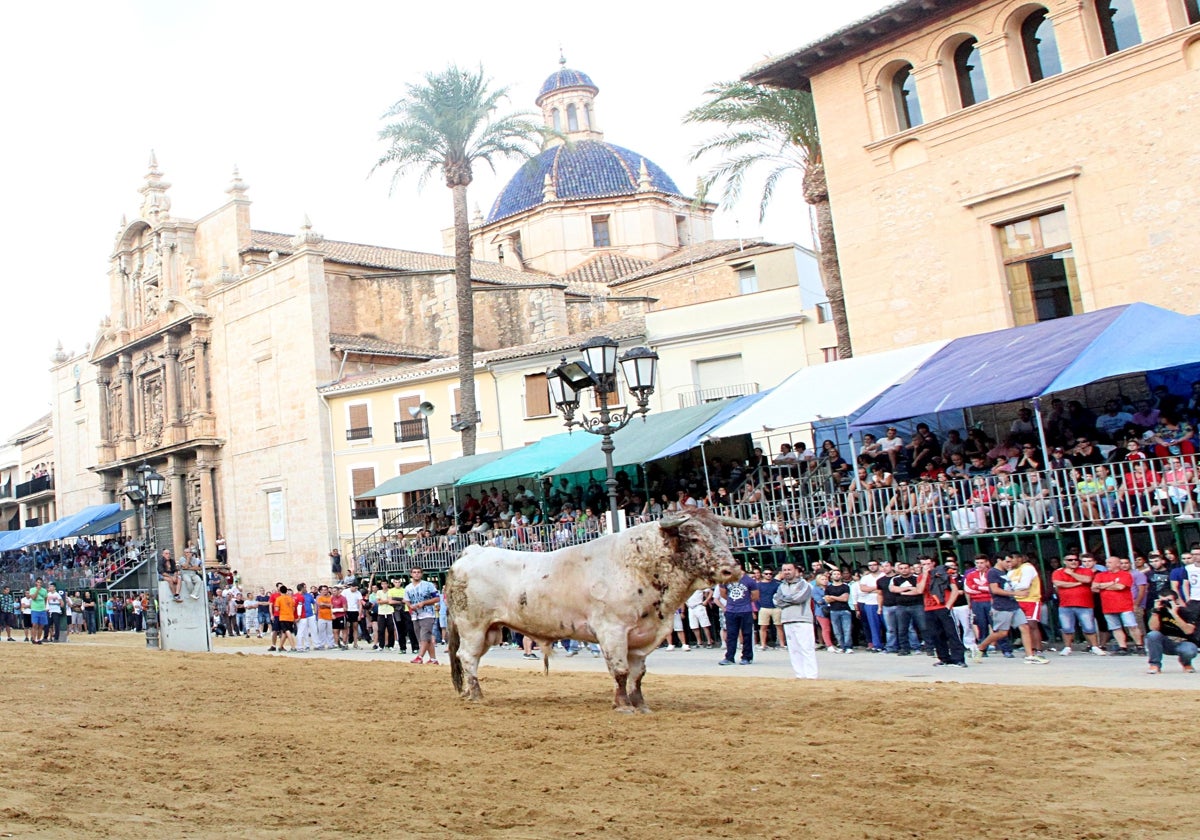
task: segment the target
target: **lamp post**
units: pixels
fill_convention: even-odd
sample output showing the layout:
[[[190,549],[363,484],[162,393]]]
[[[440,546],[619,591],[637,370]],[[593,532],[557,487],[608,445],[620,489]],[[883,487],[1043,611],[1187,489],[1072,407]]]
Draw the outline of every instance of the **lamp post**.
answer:
[[[133,504],[140,509],[143,530],[149,551],[151,589],[149,603],[143,614],[147,647],[155,649],[159,649],[159,632],[157,610],[157,532],[155,524],[155,512],[164,490],[165,478],[144,461],[134,472],[127,482],[124,492]]]
[[[618,359],[618,344],[610,338],[599,336],[588,340],[580,349],[583,360],[568,362],[564,356],[559,366],[547,371],[546,376],[551,400],[563,416],[568,429],[578,427],[590,433],[602,436],[601,449],[605,456],[607,489],[613,532],[620,530],[616,480],[613,461],[613,434],[626,426],[636,416],[649,412],[649,397],[654,393],[657,370],[658,355],[647,347],[634,347]],[[637,407],[615,412],[609,408],[609,397],[616,393],[618,361],[626,382],[627,387]],[[581,390],[596,389],[599,413],[591,417],[585,414],[576,419],[575,414],[579,407]]]

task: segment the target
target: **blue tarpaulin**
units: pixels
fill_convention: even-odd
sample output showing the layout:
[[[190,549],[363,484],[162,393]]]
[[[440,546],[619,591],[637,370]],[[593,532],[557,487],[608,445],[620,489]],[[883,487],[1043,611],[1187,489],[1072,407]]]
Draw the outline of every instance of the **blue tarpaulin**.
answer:
[[[92,505],[76,513],[36,527],[9,532],[0,536],[0,550],[15,550],[39,543],[67,538],[75,531],[103,518],[115,513],[121,508],[119,504]]]
[[[687,434],[658,451],[645,461],[649,462],[686,452],[699,445],[712,432],[757,403],[772,392],[768,391],[743,396],[727,402],[717,413]],[[738,433],[734,433],[728,437],[735,437]]]
[[[1200,331],[1194,318],[1143,303],[1138,303],[957,339],[935,354],[906,381],[889,391],[851,424],[858,429],[919,415],[989,404],[1011,402],[1073,388],[1115,376],[1166,369],[1200,362]]]

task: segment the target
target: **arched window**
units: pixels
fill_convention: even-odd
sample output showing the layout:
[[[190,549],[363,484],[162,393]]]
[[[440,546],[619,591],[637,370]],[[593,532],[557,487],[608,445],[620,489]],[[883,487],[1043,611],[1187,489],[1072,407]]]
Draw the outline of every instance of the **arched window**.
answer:
[[[573,103],[567,106],[567,117],[568,131],[574,132],[579,130],[577,111],[576,107]]]
[[[1058,53],[1053,24],[1047,17],[1047,10],[1041,9],[1026,17],[1020,28],[1021,42],[1026,65],[1031,83],[1060,74],[1062,70],[1061,61]]]
[[[978,44],[976,38],[968,38],[957,47],[953,57],[954,71],[962,107],[967,107],[988,100],[988,95],[986,80],[984,76]]]
[[[1138,45],[1142,41],[1134,7],[1134,0],[1096,0],[1095,7],[1106,54],[1111,54]]]
[[[905,64],[894,73],[891,83],[898,130],[902,131],[911,128],[921,125],[923,121],[916,86],[915,79],[912,74],[912,64]]]
[[[584,104],[584,128],[590,131],[593,127],[592,110],[590,104]]]
[[[558,109],[554,108],[551,113],[552,115],[552,123],[554,131],[561,131],[561,117]]]

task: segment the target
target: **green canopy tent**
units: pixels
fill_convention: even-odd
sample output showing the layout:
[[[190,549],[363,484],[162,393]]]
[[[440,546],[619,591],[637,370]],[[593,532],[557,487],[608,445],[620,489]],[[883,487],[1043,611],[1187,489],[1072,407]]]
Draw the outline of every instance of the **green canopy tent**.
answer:
[[[541,477],[587,448],[597,445],[597,438],[589,433],[578,431],[573,434],[567,433],[548,436],[480,467],[463,476],[456,482],[456,486],[462,487],[528,477]]]
[[[365,499],[452,485],[469,472],[520,450],[510,449],[461,457],[433,464],[407,474],[395,477],[384,482],[373,489],[356,497],[360,499]]]
[[[633,420],[630,424],[613,435],[614,448],[613,457],[614,467],[641,465],[654,459],[656,454],[692,432],[718,413],[727,405],[727,401],[715,401],[666,412],[653,412]],[[550,470],[550,475],[562,475],[606,469],[604,454],[598,442]]]

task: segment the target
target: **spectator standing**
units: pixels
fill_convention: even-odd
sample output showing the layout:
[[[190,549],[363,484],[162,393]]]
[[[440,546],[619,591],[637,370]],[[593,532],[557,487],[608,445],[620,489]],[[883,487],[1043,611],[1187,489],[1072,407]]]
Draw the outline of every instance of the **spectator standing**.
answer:
[[[266,593],[264,588],[260,587],[259,592],[255,597],[258,627],[257,630],[257,638],[262,638],[264,628],[270,626],[271,617],[270,610],[270,596]]]
[[[1094,575],[1092,586],[1093,591],[1099,593],[1101,606],[1108,630],[1112,633],[1118,645],[1117,655],[1126,655],[1130,653],[1126,631],[1130,632],[1134,637],[1136,649],[1141,649],[1142,637],[1134,614],[1133,583],[1132,575],[1119,567],[1121,558],[1113,557],[1108,560],[1108,570]]]
[[[10,586],[6,585],[0,589],[0,628],[7,634],[7,641],[15,641],[12,635],[12,630],[18,626],[20,618],[19,605],[17,598],[12,594]]]
[[[784,637],[781,616],[781,609],[774,606],[774,596],[781,584],[775,577],[773,569],[765,568],[760,572],[759,589],[759,606],[757,617],[760,640],[760,650],[766,651],[768,640],[768,629],[774,625],[776,638],[776,646],[784,647]]]
[[[306,652],[311,650],[315,642],[316,619],[315,614],[315,598],[307,589],[306,584],[302,582],[297,584],[295,597],[296,623],[296,648],[301,652]]]
[[[1059,654],[1066,656],[1071,655],[1076,629],[1080,631],[1089,645],[1090,652],[1095,655],[1107,655],[1098,643],[1094,613],[1094,595],[1092,589],[1094,571],[1080,567],[1080,557],[1074,554],[1068,554],[1063,559],[1063,566],[1053,572],[1051,582],[1058,596],[1058,616],[1062,634],[1063,646]]]
[[[1042,587],[1038,571],[1026,554],[1017,552],[1012,554],[1012,568],[1009,574],[1015,598],[1028,620],[1033,649],[1025,652],[1039,655],[1043,653],[1043,642],[1041,630],[1041,623],[1043,619]]]
[[[849,654],[853,653],[852,631],[852,612],[849,604],[850,598],[850,587],[843,580],[841,570],[835,569],[830,572],[830,582],[824,589],[824,600],[829,609],[829,614],[835,643],[832,652]]]
[[[377,585],[377,590],[370,595],[371,602],[375,605],[376,623],[376,644],[373,645],[373,649],[393,649],[395,645],[394,607],[391,603],[386,585],[381,583]]]
[[[985,655],[989,646],[1008,636],[1011,629],[1015,628],[1020,632],[1025,653],[1025,664],[1048,664],[1049,660],[1035,654],[1032,639],[1025,614],[1015,598],[1012,589],[1012,581],[1007,577],[1013,566],[1012,556],[1005,556],[997,559],[993,568],[988,571],[987,578],[992,597],[992,609],[989,617],[993,632],[980,643],[981,656]],[[1005,658],[1013,658],[1012,652],[1004,652]]]
[[[347,600],[340,587],[336,586],[332,589],[330,596],[331,626],[334,643],[339,650],[347,650],[346,635],[346,616]]]
[[[896,612],[897,624],[898,655],[904,656],[911,655],[915,646],[911,644],[910,632],[915,628],[920,635],[922,641],[928,648],[928,632],[926,628],[922,593],[917,590],[919,579],[908,562],[901,561],[896,564],[897,573],[892,578],[889,584],[890,591],[896,596],[897,608]]]
[[[404,594],[405,604],[411,616],[418,645],[416,657],[411,661],[415,664],[422,664],[424,656],[428,658],[427,664],[438,664],[435,643],[434,626],[436,622],[439,599],[437,587],[430,581],[423,579],[423,570],[418,567],[410,570],[411,582],[405,587]]]
[[[708,605],[711,601],[712,595],[712,589],[696,590],[690,595],[685,604],[687,609],[688,623],[698,646],[702,644],[707,648],[715,647],[711,627],[711,621],[708,614]]]
[[[772,597],[772,603],[781,610],[783,634],[795,676],[799,679],[816,679],[818,675],[818,665],[815,653],[815,640],[813,624],[813,612],[811,608],[812,588],[799,574],[793,563],[785,562],[780,569],[781,580]]]
[[[409,646],[414,654],[418,653],[419,648],[411,615],[405,604],[404,581],[399,577],[391,579],[387,594],[394,609],[393,619],[395,623],[398,654],[406,654]]]
[[[290,651],[297,652],[295,632],[295,624],[297,616],[296,606],[297,602],[285,585],[280,584],[273,606],[278,617],[279,639],[277,651],[283,652],[289,649],[287,645],[291,643]]]
[[[977,638],[971,612],[969,596],[964,587],[964,579],[959,570],[957,559],[952,555],[948,554],[945,559],[944,565],[948,577],[957,589],[957,594],[953,601],[948,604],[949,610],[956,629],[956,633],[960,638],[966,651],[973,653],[977,650]]]
[[[320,585],[315,601],[316,621],[316,650],[328,650],[334,647],[332,598],[328,585]]]
[[[1185,554],[1183,560],[1189,564],[1184,569],[1186,586],[1184,590],[1186,596],[1184,601],[1200,601],[1200,546],[1193,544],[1191,551]]]
[[[46,608],[48,624],[47,633],[52,636],[52,640],[57,643],[61,640],[65,604],[63,594],[58,592],[54,583],[49,583],[46,599]]]
[[[824,601],[825,593],[825,588],[829,583],[828,575],[821,573],[814,575],[810,584],[811,592],[811,604],[816,624],[820,629],[822,646],[827,649],[833,649],[834,642],[828,604]]]
[[[923,557],[921,561],[921,569],[916,590],[922,594],[925,614],[925,624],[928,629],[929,637],[937,657],[937,665],[965,668],[964,647],[955,628],[949,606],[954,603],[960,590],[944,566],[938,566],[933,557]]]
[[[971,649],[972,659],[976,661],[982,658],[977,642],[990,634],[990,622],[989,615],[992,601],[990,588],[988,584],[987,575],[991,568],[990,558],[985,554],[978,554],[975,559],[973,569],[966,574],[963,580],[963,588],[969,599],[969,607],[975,634],[976,643]],[[1006,638],[1002,641],[1007,644]],[[1007,649],[1002,646],[1002,651]]]
[[[753,625],[753,605],[758,601],[759,595],[758,584],[744,570],[737,581],[723,584],[718,588],[725,603],[724,609],[726,628],[726,657],[718,664],[725,665],[733,665],[740,635],[742,647],[741,657],[737,664],[750,665],[753,661],[754,632]]]
[[[883,625],[878,583],[882,575],[879,562],[872,558],[867,565],[867,572],[861,575],[857,583],[860,594],[858,601],[862,622],[868,637],[868,648],[873,652],[882,652],[884,648]]]
[[[359,649],[356,635],[363,605],[363,598],[362,593],[357,586],[348,585],[343,588],[342,593],[346,603],[346,642],[352,649]]]

